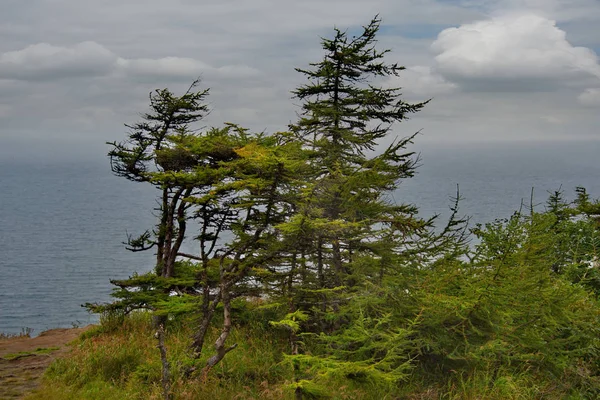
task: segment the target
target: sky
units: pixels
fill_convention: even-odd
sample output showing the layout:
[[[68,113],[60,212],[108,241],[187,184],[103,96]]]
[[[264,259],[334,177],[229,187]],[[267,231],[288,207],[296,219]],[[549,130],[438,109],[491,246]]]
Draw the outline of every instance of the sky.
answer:
[[[227,121],[237,123],[254,131],[279,132],[295,121],[299,105],[289,92],[305,81],[294,69],[322,59],[321,37],[332,37],[334,27],[354,32],[378,13],[382,19],[378,46],[391,49],[387,59],[406,67],[399,77],[381,83],[402,88],[405,101],[432,100],[424,110],[394,128],[394,135],[402,137],[421,130],[418,140],[427,143],[480,143],[535,141],[586,141],[600,139],[600,0],[206,0],[200,1],[186,0],[1,0],[0,32],[0,156],[18,159],[43,155],[66,158],[107,153],[106,141],[123,140],[127,132],[124,124],[138,121],[140,114],[148,110],[148,95],[153,89],[166,88],[181,94],[198,75],[202,80],[201,87],[210,89],[210,115],[202,122],[207,126],[220,126]]]

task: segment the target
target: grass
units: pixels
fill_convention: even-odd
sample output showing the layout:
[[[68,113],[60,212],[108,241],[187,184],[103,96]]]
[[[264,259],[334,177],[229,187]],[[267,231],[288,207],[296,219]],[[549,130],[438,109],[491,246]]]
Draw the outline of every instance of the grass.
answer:
[[[47,371],[42,388],[27,398],[34,399],[144,399],[160,398],[161,363],[149,317],[144,314],[138,314],[123,320],[120,327],[108,320],[99,326],[86,332],[79,341],[75,343],[69,358],[55,361]],[[258,387],[253,392],[257,395],[263,395],[269,391],[277,392],[269,386],[268,380],[280,375],[272,365],[272,359],[264,356],[269,342],[259,342],[260,348],[247,343],[241,343],[240,348],[228,355],[226,362],[217,367],[214,372],[214,377],[203,383],[198,376],[184,381],[182,377],[183,368],[193,362],[186,352],[191,332],[188,327],[178,323],[172,323],[168,328],[167,345],[169,357],[172,361],[171,366],[174,382],[173,388],[177,398],[200,398],[209,392],[219,393],[218,398],[229,398],[232,393],[247,392],[245,385],[248,381],[260,379]],[[252,370],[245,368],[238,368],[240,363],[248,364],[252,360],[256,360],[252,365]],[[232,337],[232,341],[243,340],[239,332]],[[278,393],[273,398],[285,398]],[[243,385],[234,384],[243,381]]]
[[[161,362],[149,316],[139,313],[120,320],[120,325],[111,319],[105,319],[102,324],[87,331],[73,345],[69,357],[56,360],[47,370],[40,389],[26,397],[30,400],[77,399],[162,399],[161,378]],[[173,378],[173,393],[175,399],[196,399],[203,398],[249,400],[254,399],[294,399],[294,392],[290,388],[293,383],[293,366],[282,356],[289,345],[285,336],[270,335],[259,325],[249,325],[234,330],[229,339],[231,343],[239,343],[238,348],[227,354],[224,360],[213,369],[206,380],[198,373],[188,378],[183,377],[183,370],[197,362],[201,365],[212,353],[212,344],[218,335],[218,329],[211,330],[202,358],[195,362],[188,354],[189,339],[192,332],[190,324],[184,321],[172,321],[168,327],[166,344]],[[338,384],[335,399],[381,399],[350,383]]]
[[[21,352],[8,354],[2,357],[4,359],[9,361],[25,357],[32,356],[49,354],[53,352],[54,351],[59,350],[59,347],[49,347],[45,348],[38,348],[33,351],[27,352]]]
[[[161,361],[149,315],[139,313],[126,317],[117,315],[103,318],[102,324],[87,331],[73,345],[69,357],[56,360],[47,370],[40,389],[25,398],[29,400],[142,399],[162,399],[161,378]],[[248,400],[252,399],[279,400],[294,399],[294,368],[284,355],[288,350],[289,344],[284,334],[279,335],[258,323],[248,322],[234,329],[228,341],[239,345],[204,379],[197,373],[188,378],[184,377],[183,370],[196,363],[201,366],[212,353],[212,344],[219,333],[216,328],[211,331],[201,359],[196,361],[189,356],[188,348],[193,324],[188,321],[168,321],[166,343],[172,376],[172,389],[174,400],[211,399]],[[429,374],[416,369],[410,379],[391,390],[341,377],[316,379],[315,399],[381,400],[386,399],[428,400],[441,399],[449,400],[502,399],[576,399],[584,397],[569,397],[567,390],[558,383],[541,380],[525,373],[518,375],[507,370],[492,371],[480,370],[469,373],[457,373],[452,376]]]

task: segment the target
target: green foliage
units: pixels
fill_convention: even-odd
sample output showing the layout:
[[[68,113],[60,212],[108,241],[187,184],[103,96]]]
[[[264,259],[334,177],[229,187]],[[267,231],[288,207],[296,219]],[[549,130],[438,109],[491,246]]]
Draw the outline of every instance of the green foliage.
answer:
[[[120,300],[109,304],[85,304],[88,309],[101,314],[101,324],[103,318],[113,319],[135,310],[143,309],[153,311],[157,315],[178,314],[190,312],[198,306],[198,297],[186,294],[201,287],[202,282],[198,281],[199,268],[196,264],[182,261],[176,261],[173,276],[168,278],[158,276],[153,272],[140,275],[135,274],[128,279],[110,281],[118,287],[113,290],[112,296]],[[171,296],[170,293],[178,293],[178,296]],[[116,320],[115,325],[119,325],[120,321]]]
[[[153,272],[114,281],[113,304],[87,304],[90,310],[101,313],[101,325],[87,332],[69,359],[59,360],[47,371],[47,398],[55,398],[57,386],[70,398],[156,398],[163,395],[162,383],[168,378],[174,398],[260,398],[271,399],[300,398],[367,399],[397,398],[500,399],[574,398],[593,399],[600,397],[600,272],[597,253],[600,246],[600,202],[592,200],[584,188],[577,188],[575,201],[567,203],[561,190],[551,193],[543,213],[534,209],[472,228],[476,246],[466,246],[466,222],[458,216],[459,192],[446,226],[434,231],[435,218],[423,220],[413,204],[397,204],[390,195],[404,179],[413,177],[418,159],[409,148],[416,135],[387,141],[394,125],[426,105],[405,103],[398,88],[378,87],[382,80],[400,73],[403,67],[383,61],[388,51],[375,49],[380,20],[376,17],[354,38],[336,29],[333,39],[323,39],[324,58],[307,69],[298,69],[309,81],[293,92],[303,105],[299,120],[286,131],[269,135],[252,133],[234,124],[201,130],[191,128],[208,111],[203,102],[208,91],[196,91],[196,81],[182,97],[161,89],[150,95],[150,109],[122,143],[112,143],[111,166],[117,175],[158,188],[157,226],[126,242],[132,251],[155,249],[157,257]],[[162,360],[156,350],[155,328],[160,324],[167,330]],[[193,255],[181,252],[183,240],[192,240],[197,250]],[[162,376],[163,361],[171,367],[167,377]],[[190,233],[187,222],[194,220],[197,230]],[[207,340],[215,345],[212,350],[203,345]]]
[[[557,223],[556,211],[564,213],[565,207],[556,207],[545,213],[533,213],[527,216],[517,213],[507,220],[498,220],[475,230],[480,242],[469,262],[460,261],[440,263],[422,277],[418,300],[421,322],[417,325],[422,366],[433,374],[449,375],[454,371],[460,371],[462,375],[472,377],[490,373],[492,385],[497,385],[503,373],[532,382],[536,378],[545,383],[556,380],[570,384],[558,386],[557,390],[592,398],[598,395],[600,372],[598,363],[600,310],[595,296],[590,296],[590,282],[573,280],[566,271],[571,270],[566,266],[582,262],[580,257],[569,251],[591,243],[597,234],[596,229],[589,229],[595,222],[565,218]]]
[[[308,156],[305,182],[295,205],[298,211],[276,227],[292,245],[287,251],[288,275],[282,275],[280,286],[287,288],[281,294],[290,306],[288,316],[272,324],[288,329],[291,346],[290,361],[295,367],[296,390],[306,396],[311,378],[317,386],[338,378],[367,383],[378,390],[391,390],[410,376],[416,351],[413,326],[418,319],[411,308],[399,301],[403,296],[397,285],[407,286],[407,271],[422,260],[435,260],[460,243],[454,236],[461,228],[454,214],[446,228],[438,236],[429,230],[433,221],[418,218],[416,206],[397,204],[389,194],[405,179],[413,176],[418,158],[408,148],[415,136],[394,140],[382,149],[382,141],[390,135],[395,124],[423,108],[427,102],[412,104],[402,101],[400,89],[377,87],[382,79],[398,75],[404,68],[384,61],[387,50],[376,50],[376,39],[380,20],[376,17],[358,35],[351,38],[345,32],[336,29],[334,39],[322,39],[323,61],[311,64],[311,69],[298,69],[309,81],[295,90],[294,95],[303,102],[300,120],[289,128]],[[299,310],[307,317],[304,321],[292,318]],[[398,310],[391,309],[391,304],[399,306]]]
[[[300,323],[305,322],[309,319],[309,315],[301,310],[298,310],[292,313],[288,313],[282,320],[278,321],[270,321],[271,325],[278,328],[284,328],[289,330],[293,332],[298,332],[300,329]]]
[[[10,361],[25,357],[38,355],[42,355],[49,354],[59,349],[59,347],[47,347],[43,348],[36,348],[34,351],[13,353],[7,354],[0,358],[5,360]]]

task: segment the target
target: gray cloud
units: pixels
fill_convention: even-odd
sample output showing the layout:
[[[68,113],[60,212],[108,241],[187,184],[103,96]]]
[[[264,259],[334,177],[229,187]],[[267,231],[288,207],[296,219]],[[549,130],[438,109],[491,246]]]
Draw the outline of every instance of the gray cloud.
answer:
[[[388,84],[403,86],[405,97],[413,101],[435,98],[425,111],[396,129],[399,137],[425,127],[422,140],[511,140],[526,136],[531,138],[566,137],[593,135],[600,123],[595,103],[598,81],[589,70],[594,68],[593,54],[584,48],[600,48],[596,27],[600,24],[598,0],[456,0],[375,0],[367,3],[361,0],[302,1],[242,0],[170,1],[147,0],[88,2],[69,0],[5,0],[0,18],[0,140],[4,148],[27,149],[37,146],[43,151],[49,148],[104,154],[104,141],[123,138],[123,123],[135,122],[147,108],[148,92],[165,86],[178,93],[186,90],[191,80],[201,75],[203,87],[211,87],[209,100],[212,110],[204,125],[219,125],[226,121],[239,123],[253,130],[270,132],[285,129],[296,117],[297,103],[289,92],[305,79],[293,69],[321,59],[320,36],[330,36],[334,25],[354,32],[375,14],[380,12],[386,26],[379,38],[381,47],[393,49],[388,58],[409,68]],[[430,46],[442,27],[455,26],[459,35],[446,41],[433,54]],[[491,41],[495,54],[468,52],[494,36],[496,30],[511,38],[512,44],[501,40]],[[518,16],[527,15],[540,17],[540,26],[517,30]],[[466,27],[482,30],[477,40],[464,37]],[[540,60],[528,60],[524,55],[540,52]],[[418,26],[418,35],[411,35],[409,30],[396,28]],[[525,82],[531,82],[531,93],[522,90]],[[473,62],[476,56],[485,57],[481,63]],[[499,90],[511,86],[519,91]]]
[[[600,88],[588,88],[577,97],[580,103],[586,106],[595,107],[600,107]]]

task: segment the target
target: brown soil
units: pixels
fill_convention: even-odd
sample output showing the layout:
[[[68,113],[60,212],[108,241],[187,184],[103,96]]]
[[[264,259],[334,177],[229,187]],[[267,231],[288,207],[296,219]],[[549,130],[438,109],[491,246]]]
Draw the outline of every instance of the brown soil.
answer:
[[[43,332],[37,337],[33,338],[25,337],[17,337],[5,339],[0,339],[0,399],[19,399],[36,388],[43,373],[52,361],[68,352],[67,344],[75,339],[90,326],[84,328],[54,329]],[[47,354],[42,350],[51,348],[59,348],[51,351],[46,350]]]

